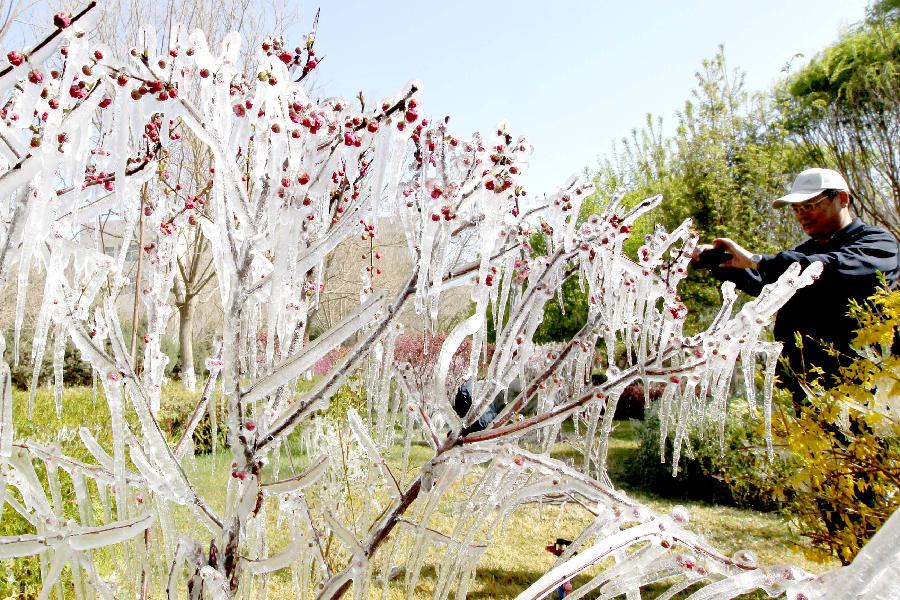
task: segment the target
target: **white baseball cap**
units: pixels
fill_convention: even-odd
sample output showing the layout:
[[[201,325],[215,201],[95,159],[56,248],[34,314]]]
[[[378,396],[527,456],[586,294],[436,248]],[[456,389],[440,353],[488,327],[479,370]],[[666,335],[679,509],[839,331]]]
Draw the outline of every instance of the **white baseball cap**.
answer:
[[[790,193],[773,201],[772,206],[778,208],[790,204],[800,203],[810,199],[820,194],[826,190],[838,190],[850,193],[848,184],[842,175],[836,171],[830,169],[816,168],[810,168],[799,173],[793,183]]]

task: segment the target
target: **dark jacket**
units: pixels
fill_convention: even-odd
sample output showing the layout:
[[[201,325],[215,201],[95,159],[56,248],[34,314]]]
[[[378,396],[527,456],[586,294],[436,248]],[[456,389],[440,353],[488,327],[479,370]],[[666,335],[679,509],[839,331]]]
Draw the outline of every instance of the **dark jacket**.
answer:
[[[463,435],[484,430],[492,423],[494,419],[506,405],[507,400],[511,400],[520,394],[522,390],[521,381],[517,376],[510,384],[507,390],[497,394],[491,404],[486,408],[477,421],[462,430]],[[460,418],[464,418],[472,407],[472,390],[473,380],[471,376],[458,387],[454,400],[453,409]]]
[[[804,268],[814,261],[820,261],[825,265],[820,279],[809,286],[800,289],[779,311],[775,319],[774,338],[784,344],[783,354],[794,373],[808,373],[811,366],[818,366],[826,373],[824,384],[831,384],[840,366],[845,366],[854,357],[850,346],[859,325],[847,312],[850,300],[862,303],[879,287],[879,272],[884,275],[889,286],[896,287],[898,280],[898,241],[884,229],[867,225],[858,218],[823,244],[809,238],[792,249],[763,257],[756,269],[713,268],[711,272],[716,279],[733,281],[739,289],[754,296],[758,295],[764,285],[774,282],[792,263],[797,262]],[[823,345],[823,341],[834,346],[844,357],[838,359],[830,355]],[[803,337],[802,350],[795,344],[795,332]],[[787,380],[787,387],[796,393],[799,386]]]

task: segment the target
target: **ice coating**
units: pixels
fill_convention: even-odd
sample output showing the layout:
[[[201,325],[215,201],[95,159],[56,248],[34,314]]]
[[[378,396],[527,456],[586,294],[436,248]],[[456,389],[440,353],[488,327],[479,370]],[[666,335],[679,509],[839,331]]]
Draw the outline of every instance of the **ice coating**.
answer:
[[[619,194],[582,223],[577,216],[594,186],[574,176],[546,198],[529,197],[518,182],[532,149],[506,122],[466,141],[424,113],[415,81],[382,103],[311,98],[304,79],[316,58],[313,35],[298,46],[270,37],[258,50],[257,73],[239,72],[237,33],[211,48],[202,32],[174,31],[171,46],[158,56],[152,27],[146,30],[147,47],[120,53],[79,36],[91,8],[0,78],[9,104],[0,124],[1,281],[17,288],[11,353],[0,336],[0,501],[27,521],[30,531],[0,539],[0,557],[44,556],[46,596],[67,564],[83,596],[137,592],[141,573],[168,572],[157,593],[173,598],[202,587],[211,598],[247,597],[267,584],[270,573],[288,569],[295,594],[320,598],[386,596],[397,567],[405,568],[401,584],[411,593],[437,554],[434,598],[465,597],[484,550],[522,504],[566,497],[589,512],[593,520],[551,570],[519,596],[539,598],[594,564],[608,564],[572,595],[637,596],[647,584],[666,585],[665,599],[700,581],[695,597],[731,597],[757,588],[773,594],[801,592],[810,598],[888,590],[894,562],[885,536],[896,535],[896,515],[843,576],[814,577],[790,568],[758,566],[746,556],[722,556],[690,531],[687,514],[657,515],[608,484],[606,449],[618,396],[632,382],[660,385],[661,441],[674,440],[673,470],[692,426],[715,427],[721,440],[732,374],[738,369],[768,428],[778,345],[766,342],[762,331],[795,290],[816,280],[822,265],[796,266],[733,315],[734,287],[723,285],[723,308],[707,329],[690,339],[682,334],[686,310],[677,293],[697,241],[687,220],[670,233],[656,226],[631,261],[622,250],[636,220],[665,199],[654,196],[626,210]],[[158,422],[167,357],[161,349],[182,262],[196,233],[207,243],[223,318],[203,391],[179,439],[167,440]],[[62,366],[67,341],[89,363],[112,423],[107,442],[83,428],[78,435],[91,463],[67,457],[55,441],[20,440],[15,437],[9,362],[17,362],[27,303],[37,309],[32,394],[44,359],[52,361],[56,410],[67,411]],[[387,286],[377,270],[362,268],[359,303],[309,342],[309,318],[322,307],[334,258],[353,241],[377,250],[383,230],[392,227],[411,265],[398,286]],[[404,313],[430,338],[447,315],[446,292],[466,285],[474,310],[446,335],[425,385],[412,385],[408,368],[396,359]],[[210,414],[214,452],[219,416],[224,415],[230,466],[221,487],[225,510],[220,515],[192,484],[190,439],[206,413]],[[588,296],[588,321],[570,342],[541,348],[533,339],[546,305],[573,276]],[[189,189],[166,158],[182,149],[187,134],[212,157],[201,189]],[[130,301],[135,254],[144,266],[137,294],[145,323],[137,357],[128,348],[118,305]],[[98,573],[91,549],[119,545],[133,574],[108,582]],[[578,469],[548,456],[568,418],[582,436]],[[472,405],[464,415],[453,410],[453,370],[462,362],[471,378]],[[62,45],[68,49],[59,79],[45,78],[46,96],[27,78],[31,69],[47,69]],[[317,362],[342,347],[333,369],[302,389],[297,384]],[[333,401],[348,381],[366,396],[355,408]],[[418,464],[409,457],[414,439],[426,440],[431,455]],[[78,519],[63,518],[69,479]],[[43,292],[29,293],[33,265],[43,276]],[[177,512],[186,510],[200,527],[179,529]],[[535,256],[530,242],[536,233],[546,241],[546,256]],[[626,347],[629,364],[614,364],[615,345]],[[760,394],[753,386],[755,368],[762,366],[765,382]],[[36,132],[25,117],[36,113],[48,115]],[[117,223],[115,237],[97,226],[98,219]],[[607,382],[592,384],[593,370],[607,373]],[[267,527],[274,514],[285,537]],[[497,343],[487,344],[489,321]]]

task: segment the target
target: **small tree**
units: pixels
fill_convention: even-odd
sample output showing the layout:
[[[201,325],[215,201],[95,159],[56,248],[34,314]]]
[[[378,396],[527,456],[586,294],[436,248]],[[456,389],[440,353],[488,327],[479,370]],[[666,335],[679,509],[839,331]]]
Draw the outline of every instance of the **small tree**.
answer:
[[[266,32],[280,32],[295,15],[283,2],[262,3],[256,0],[199,0],[195,2],[162,4],[145,0],[134,0],[124,5],[114,2],[100,8],[97,26],[93,33],[99,41],[111,47],[147,46],[148,41],[143,27],[148,23],[165,23],[153,51],[165,54],[179,30],[203,29],[211,45],[218,45],[231,31],[239,28],[248,45],[241,49],[239,61],[245,70],[252,69],[257,59],[254,49],[260,44]],[[174,305],[178,312],[178,348],[177,365],[180,379],[188,390],[195,389],[194,340],[198,306],[203,298],[211,296],[208,286],[215,276],[208,242],[197,227],[179,231],[177,266],[173,282]],[[170,174],[164,186],[143,189],[167,195],[175,195],[189,205],[205,198],[212,184],[210,169],[213,163],[208,147],[187,130],[177,133],[187,137],[162,159]],[[143,251],[136,254],[134,282],[137,289],[142,283]],[[133,302],[132,321],[137,323],[142,296],[136,288]],[[143,246],[144,220],[143,216],[139,217],[137,238],[132,242],[139,248]],[[131,344],[133,357],[140,333],[136,326],[132,330]],[[152,209],[158,202],[157,198],[147,198],[146,192],[141,205]],[[192,190],[195,195],[181,193],[182,189]],[[195,104],[199,98],[190,98]]]
[[[0,557],[44,556],[43,598],[69,565],[75,594],[189,595],[219,599],[265,592],[271,572],[291,568],[295,594],[338,599],[352,588],[357,599],[389,586],[396,565],[404,565],[403,587],[414,590],[429,551],[440,552],[435,597],[463,597],[491,534],[524,502],[545,497],[575,498],[594,518],[553,569],[519,595],[537,599],[594,565],[599,571],[581,591],[636,595],[641,587],[662,581],[672,592],[707,584],[707,595],[733,596],[755,589],[812,597],[836,586],[853,593],[889,571],[885,545],[877,536],[855,575],[836,582],[786,567],[759,568],[749,555],[723,556],[685,528],[686,511],[660,516],[613,488],[605,475],[608,439],[619,393],[634,381],[664,385],[660,412],[678,455],[690,426],[723,422],[727,393],[738,360],[749,383],[760,352],[768,375],[761,407],[768,423],[777,346],[759,339],[763,328],[796,288],[812,283],[821,265],[793,269],[733,315],[734,288],[725,287],[725,305],[708,330],[689,338],[682,333],[686,310],[676,295],[696,240],[687,221],[669,233],[658,227],[630,261],[621,250],[636,219],[661,201],[657,196],[625,211],[617,198],[580,226],[574,219],[592,186],[573,179],[549,199],[529,202],[516,182],[531,148],[504,126],[465,142],[422,115],[416,85],[364,112],[339,99],[310,100],[301,82],[319,63],[310,43],[293,48],[277,37],[261,42],[256,73],[238,70],[239,37],[228,35],[215,55],[201,32],[173,35],[164,53],[154,53],[153,33],[124,60],[104,46],[91,45],[78,29],[93,3],[80,13],[55,15],[55,30],[33,48],[11,52],[0,80],[5,96],[0,194],[7,213],[0,249],[0,276],[38,260],[47,274],[33,348],[40,357],[51,323],[57,332],[54,352],[69,337],[95,371],[112,420],[111,444],[102,446],[86,429],[79,434],[93,461],[77,461],[53,445],[15,437],[7,366],[0,367],[0,461],[5,503],[30,525],[22,535],[0,538]],[[166,440],[157,421],[165,359],[158,343],[171,307],[179,234],[197,226],[209,242],[223,311],[220,356],[208,362],[209,375],[193,415],[178,440]],[[390,301],[381,296],[376,268],[364,269],[359,308],[306,345],[303,332],[317,300],[325,257],[351,236],[372,239],[388,216],[405,230],[412,265],[405,284]],[[410,307],[427,326],[440,318],[442,290],[469,281],[475,310],[443,340],[430,383],[414,390],[393,351],[399,315]],[[199,491],[183,465],[193,430],[214,401],[219,380],[232,463],[217,492],[225,496],[220,511]],[[147,220],[145,304],[148,308],[143,371],[136,374],[114,304],[127,282],[121,268],[141,210]],[[535,376],[524,374],[524,365],[540,351],[532,341],[546,304],[567,278],[581,278],[588,291],[588,314],[581,330],[545,360]],[[190,206],[177,194],[154,193],[155,205],[141,207],[140,184],[162,190],[173,183],[165,160],[184,140],[181,129],[188,129],[213,155],[212,189]],[[589,425],[580,469],[551,458],[534,441],[555,438],[563,420],[579,416]],[[455,414],[446,383],[453,357],[468,339],[473,402],[466,415]],[[347,378],[357,373],[365,380],[366,411],[346,402],[346,431],[322,414]],[[127,224],[116,259],[98,250],[92,228],[96,215],[118,212]],[[415,434],[431,447],[430,459],[408,470],[384,460],[388,448],[408,445]],[[343,343],[351,347],[336,367],[303,392],[293,384],[321,358]],[[462,435],[518,375],[524,385],[483,431]],[[113,545],[122,561],[114,583],[98,570],[95,551]],[[598,341],[606,348],[607,381],[594,386],[586,376]],[[302,444],[305,460],[297,467],[280,464],[281,449],[290,438]],[[482,364],[490,305],[508,308],[494,314],[497,347]],[[548,240],[547,256],[533,257],[526,249],[536,223]],[[64,513],[59,472],[72,482],[78,515]],[[625,345],[629,363],[622,368],[611,359],[616,344]],[[475,253],[455,253],[464,238],[478,240]],[[886,523],[881,539],[896,535],[900,520]],[[449,530],[435,522],[436,510],[451,517]],[[61,369],[56,371],[59,407],[63,411]],[[274,331],[260,352],[261,330]]]

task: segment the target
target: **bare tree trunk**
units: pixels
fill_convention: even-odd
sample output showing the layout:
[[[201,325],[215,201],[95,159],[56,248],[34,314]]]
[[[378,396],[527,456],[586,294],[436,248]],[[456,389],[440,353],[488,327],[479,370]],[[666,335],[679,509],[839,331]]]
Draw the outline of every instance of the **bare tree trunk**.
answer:
[[[186,389],[193,391],[196,386],[196,378],[193,354],[193,329],[195,312],[196,296],[187,296],[185,301],[177,305],[179,312],[179,357],[182,383]]]

